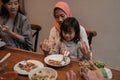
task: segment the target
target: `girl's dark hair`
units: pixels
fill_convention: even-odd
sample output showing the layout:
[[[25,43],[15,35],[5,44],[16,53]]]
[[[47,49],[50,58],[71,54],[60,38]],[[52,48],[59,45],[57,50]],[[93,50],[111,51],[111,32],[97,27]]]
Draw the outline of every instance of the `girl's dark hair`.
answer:
[[[0,15],[0,16],[5,17],[9,17],[9,13],[5,7],[3,6],[11,0],[2,0],[0,1],[4,4],[1,6]],[[20,11],[20,6],[18,9],[18,13],[19,11],[22,15],[23,14],[21,10]],[[19,3],[19,0],[18,1]]]
[[[59,40],[63,41],[64,39],[63,35],[62,34],[63,31],[66,32],[70,33],[68,32],[72,29],[74,29],[75,33],[75,36],[73,40],[76,44],[79,40],[80,42],[80,29],[79,22],[77,21],[78,20],[73,17],[69,17],[65,19],[61,25],[60,30],[61,28],[60,35],[61,39]]]

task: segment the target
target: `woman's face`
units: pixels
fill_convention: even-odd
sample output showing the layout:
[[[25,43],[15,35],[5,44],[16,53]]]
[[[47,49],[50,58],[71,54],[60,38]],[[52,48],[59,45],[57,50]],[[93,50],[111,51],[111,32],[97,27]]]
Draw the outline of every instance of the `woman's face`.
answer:
[[[75,32],[73,28],[69,30],[69,32],[62,31],[63,38],[67,41],[69,41],[73,40],[75,36]]]
[[[64,11],[60,9],[56,9],[54,13],[55,19],[59,24],[60,26],[61,24],[67,17],[66,13]]]
[[[17,13],[19,7],[19,3],[18,0],[10,0],[9,2],[5,4],[5,6],[8,11],[10,16],[15,16]]]

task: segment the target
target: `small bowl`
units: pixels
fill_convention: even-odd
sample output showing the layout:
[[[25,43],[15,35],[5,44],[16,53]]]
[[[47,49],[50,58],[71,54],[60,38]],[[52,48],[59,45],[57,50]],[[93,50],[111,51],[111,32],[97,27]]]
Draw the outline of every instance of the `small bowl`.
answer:
[[[0,76],[1,80],[13,80],[17,79],[18,75],[16,72],[12,71],[9,71],[4,73]]]
[[[43,80],[44,79],[45,80],[56,80],[58,75],[56,70],[52,68],[48,67],[44,67],[42,68],[38,68],[31,70],[29,74],[28,73],[29,80],[34,80],[32,78],[35,74],[36,76],[37,74],[36,79]],[[41,76],[41,77],[40,78],[40,76]],[[45,78],[45,76],[46,76],[46,77]],[[48,79],[46,79],[46,78],[47,78]]]

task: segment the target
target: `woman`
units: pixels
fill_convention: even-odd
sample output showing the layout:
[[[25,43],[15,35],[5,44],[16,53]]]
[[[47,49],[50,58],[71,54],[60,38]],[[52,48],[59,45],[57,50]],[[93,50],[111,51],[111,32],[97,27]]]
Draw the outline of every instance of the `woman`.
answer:
[[[2,4],[3,3],[1,8],[0,15],[0,36],[4,42],[6,42],[7,45],[14,47],[28,50],[32,50],[32,32],[30,24],[26,16],[23,15],[20,10],[19,5],[19,0],[1,0]]]
[[[59,34],[60,30],[60,26],[63,21],[68,17],[72,17],[72,15],[71,10],[68,4],[64,2],[59,2],[55,4],[53,13],[55,20],[55,26],[53,27],[52,28],[50,32],[49,39],[52,43],[53,42],[52,44],[54,44],[55,41],[56,43],[56,39],[57,41],[60,37]],[[83,28],[80,24],[80,31],[81,41],[85,41],[87,45],[88,47],[89,45],[88,44],[87,35],[85,30],[84,27]]]
[[[48,51],[52,48],[51,52],[52,51],[54,50],[54,44],[55,46],[57,42],[60,38],[60,34],[59,36],[60,32],[60,26],[63,21],[68,17],[72,17],[72,15],[69,5],[66,3],[61,1],[57,3],[56,3],[54,7],[53,15],[55,19],[55,26],[53,26],[50,32],[49,39],[50,40],[44,40],[44,42],[40,44],[40,48],[44,51],[45,54],[47,50]],[[82,42],[81,47],[82,51],[86,51],[84,52],[83,53],[87,54],[89,50],[89,48],[88,41],[86,32],[84,28],[84,26],[83,28],[80,24],[80,34],[81,40],[83,43]],[[46,45],[47,45],[49,44],[51,45],[46,47]]]

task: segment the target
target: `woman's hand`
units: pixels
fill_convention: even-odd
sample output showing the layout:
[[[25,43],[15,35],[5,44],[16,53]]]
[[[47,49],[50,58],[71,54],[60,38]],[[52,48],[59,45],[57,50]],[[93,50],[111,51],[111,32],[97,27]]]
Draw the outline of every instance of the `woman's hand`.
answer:
[[[84,80],[108,80],[106,79],[105,79],[99,68],[96,67],[92,61],[89,61],[89,65],[92,67],[93,67],[94,70],[91,70],[86,67],[85,62],[80,62],[80,75],[83,79]],[[71,70],[69,71],[67,71],[66,74],[67,80],[77,80],[77,77],[75,72]]]
[[[47,39],[45,39],[44,41],[40,43],[40,47],[46,55],[47,52],[48,54],[51,48],[50,43],[51,42]]]
[[[20,35],[14,32],[10,31],[8,26],[4,25],[1,26],[0,24],[0,31],[4,32],[8,34],[13,38],[17,40],[18,40],[23,36],[21,35]]]
[[[91,52],[90,47],[89,49],[85,41],[84,41],[80,43],[79,47],[84,56],[88,59],[90,59],[90,54]]]
[[[0,25],[0,32],[2,29],[2,25]]]
[[[4,26],[0,25],[0,29],[2,32],[9,33],[9,28],[7,26],[3,25]]]
[[[83,61],[82,63],[81,61],[80,70],[81,68],[80,73],[80,74],[84,79],[85,80],[105,80],[105,79],[99,68],[97,68],[97,65],[96,67],[92,61],[89,61],[89,65],[94,68],[93,69],[93,70],[88,69]]]

